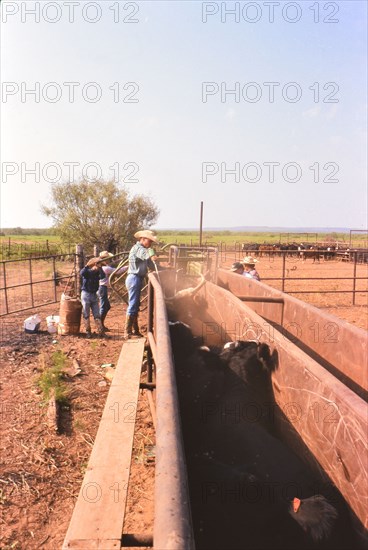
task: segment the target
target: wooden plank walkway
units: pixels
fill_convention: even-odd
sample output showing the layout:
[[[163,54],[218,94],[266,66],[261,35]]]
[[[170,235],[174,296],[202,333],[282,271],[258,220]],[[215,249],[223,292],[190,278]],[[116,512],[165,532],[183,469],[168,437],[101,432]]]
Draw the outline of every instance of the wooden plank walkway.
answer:
[[[101,549],[105,550],[120,549],[130,469],[139,386],[145,339],[141,338],[136,340],[129,340],[123,345],[116,368],[85,475],[64,542],[63,549],[86,549],[90,550]]]

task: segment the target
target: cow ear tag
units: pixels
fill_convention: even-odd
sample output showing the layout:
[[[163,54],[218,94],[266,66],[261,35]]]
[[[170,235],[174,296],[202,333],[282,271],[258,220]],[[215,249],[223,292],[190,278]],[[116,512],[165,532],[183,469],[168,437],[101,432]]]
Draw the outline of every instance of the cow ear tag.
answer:
[[[299,510],[301,504],[301,500],[299,498],[295,497],[293,500],[293,509],[294,513],[297,513]]]

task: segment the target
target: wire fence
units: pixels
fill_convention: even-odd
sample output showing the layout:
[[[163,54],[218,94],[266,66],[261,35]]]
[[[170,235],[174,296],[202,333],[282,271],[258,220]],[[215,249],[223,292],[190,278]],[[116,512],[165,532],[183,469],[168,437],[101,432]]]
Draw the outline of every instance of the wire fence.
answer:
[[[353,305],[366,303],[367,286],[368,250],[336,252],[332,257],[318,251],[312,256],[300,255],[300,251],[283,251],[279,250],[257,251],[253,249],[245,249],[240,242],[236,247],[224,246],[216,248],[216,253],[221,264],[240,260],[246,255],[258,255],[262,281],[286,293],[297,295],[302,299],[307,295],[345,295]],[[76,275],[83,264],[83,248],[80,254],[72,253],[0,261],[0,316],[6,315],[58,302],[68,280],[72,274],[71,284],[78,289],[78,279]],[[312,263],[314,274],[310,275]],[[215,250],[212,246],[207,249]]]
[[[253,255],[262,267],[261,281],[288,294],[298,295],[301,299],[305,299],[305,295],[316,295],[317,300],[307,299],[322,304],[322,299],[327,295],[336,295],[336,305],[349,305],[346,299],[338,301],[337,296],[342,295],[350,299],[350,305],[367,305],[368,281],[368,250],[359,250],[331,253],[323,250],[309,251],[290,251],[272,250],[257,252],[253,250],[238,249],[234,251],[223,251],[220,256],[222,262],[235,261],[241,261],[244,256]]]
[[[76,285],[76,274],[77,254],[66,254],[16,260],[0,261],[0,316],[35,308],[58,302],[67,283],[69,288]]]
[[[21,242],[15,241],[10,238],[2,238],[0,244],[0,261],[22,259],[33,257],[42,257],[56,255],[73,254],[75,250],[75,244],[69,243],[60,243],[53,241],[47,239],[33,242]]]

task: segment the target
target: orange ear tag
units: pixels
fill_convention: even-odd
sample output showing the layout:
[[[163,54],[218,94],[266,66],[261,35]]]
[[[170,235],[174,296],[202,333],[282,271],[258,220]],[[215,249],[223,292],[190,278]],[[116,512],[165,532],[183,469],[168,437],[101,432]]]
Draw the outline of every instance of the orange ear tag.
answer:
[[[297,513],[299,510],[301,504],[301,500],[299,498],[295,497],[293,500],[293,509],[294,513]]]

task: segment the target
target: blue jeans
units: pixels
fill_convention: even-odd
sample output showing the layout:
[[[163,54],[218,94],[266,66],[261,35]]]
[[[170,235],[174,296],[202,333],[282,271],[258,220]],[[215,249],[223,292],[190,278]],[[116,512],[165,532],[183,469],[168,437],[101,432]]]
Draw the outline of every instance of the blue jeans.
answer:
[[[82,291],[81,294],[81,299],[83,310],[83,317],[88,320],[90,316],[90,310],[92,310],[93,316],[96,320],[100,318],[99,305],[97,293]]]
[[[100,316],[108,315],[107,314],[111,307],[108,296],[108,289],[106,285],[100,285],[99,289],[98,294],[100,301]]]
[[[143,278],[137,275],[129,274],[126,278],[125,285],[127,289],[129,298],[129,302],[127,310],[127,315],[135,316],[138,314],[140,303],[140,296],[143,280]]]

